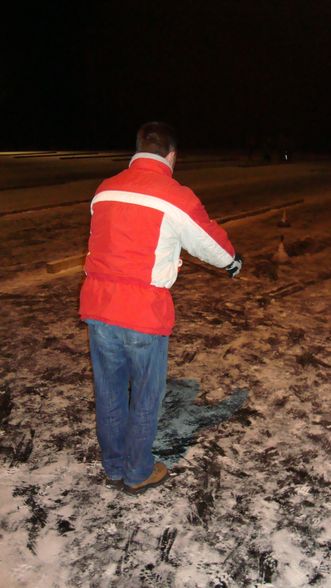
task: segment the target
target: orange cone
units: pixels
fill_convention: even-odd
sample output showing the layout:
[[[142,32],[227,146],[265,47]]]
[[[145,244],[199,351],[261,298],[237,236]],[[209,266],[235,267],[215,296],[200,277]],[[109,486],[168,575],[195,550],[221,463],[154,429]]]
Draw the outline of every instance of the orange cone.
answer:
[[[277,263],[281,264],[283,263],[287,263],[290,259],[286,251],[284,244],[284,237],[282,234],[278,248],[272,259]]]
[[[288,220],[287,216],[286,209],[284,209],[283,212],[281,220],[278,222],[278,226],[283,227],[289,227],[291,226]]]

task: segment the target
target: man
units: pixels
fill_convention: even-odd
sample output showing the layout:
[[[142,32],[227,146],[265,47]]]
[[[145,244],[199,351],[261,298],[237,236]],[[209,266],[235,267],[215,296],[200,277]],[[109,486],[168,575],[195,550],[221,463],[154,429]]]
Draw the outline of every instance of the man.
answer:
[[[173,130],[165,123],[153,122],[142,126],[137,133],[137,151],[131,160],[129,168],[101,183],[91,204],[91,230],[85,268],[86,278],[82,288],[80,310],[81,318],[88,323],[91,355],[95,387],[97,434],[102,456],[102,462],[110,484],[122,489],[129,494],[138,494],[163,482],[169,476],[165,464],[154,462],[152,447],[156,434],[159,409],[165,391],[167,368],[168,339],[174,324],[174,309],[169,289],[175,281],[181,261],[179,256],[182,247],[191,254],[217,267],[226,269],[231,277],[239,273],[242,263],[240,256],[236,255],[225,231],[209,218],[200,201],[190,189],[181,185],[172,178],[176,157],[176,141]]]

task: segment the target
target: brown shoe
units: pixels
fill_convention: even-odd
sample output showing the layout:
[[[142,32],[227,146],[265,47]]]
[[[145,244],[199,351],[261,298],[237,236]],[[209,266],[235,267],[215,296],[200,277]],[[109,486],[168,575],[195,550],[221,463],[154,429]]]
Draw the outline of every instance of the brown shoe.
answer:
[[[106,475],[106,479],[105,484],[107,488],[111,488],[120,490],[123,486],[123,482],[122,479],[112,479],[107,476]]]
[[[123,491],[130,495],[137,495],[145,492],[149,488],[158,486],[162,483],[168,478],[169,474],[167,467],[161,462],[156,462],[154,466],[152,473],[147,479],[140,483],[130,486],[123,484]]]

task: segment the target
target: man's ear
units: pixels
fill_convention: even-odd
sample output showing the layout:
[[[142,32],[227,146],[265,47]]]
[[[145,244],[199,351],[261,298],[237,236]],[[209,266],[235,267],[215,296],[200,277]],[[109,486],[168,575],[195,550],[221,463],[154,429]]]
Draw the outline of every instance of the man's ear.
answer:
[[[176,151],[170,151],[167,155],[165,159],[167,160],[170,165],[171,165],[172,169],[174,169],[176,161]]]

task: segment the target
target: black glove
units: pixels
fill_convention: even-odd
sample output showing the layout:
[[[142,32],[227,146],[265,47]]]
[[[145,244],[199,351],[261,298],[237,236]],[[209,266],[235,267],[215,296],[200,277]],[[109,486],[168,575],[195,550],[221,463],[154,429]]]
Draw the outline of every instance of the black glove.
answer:
[[[241,256],[237,253],[236,253],[233,261],[227,266],[225,268],[228,273],[230,278],[237,276],[240,272],[243,264],[243,260]]]

